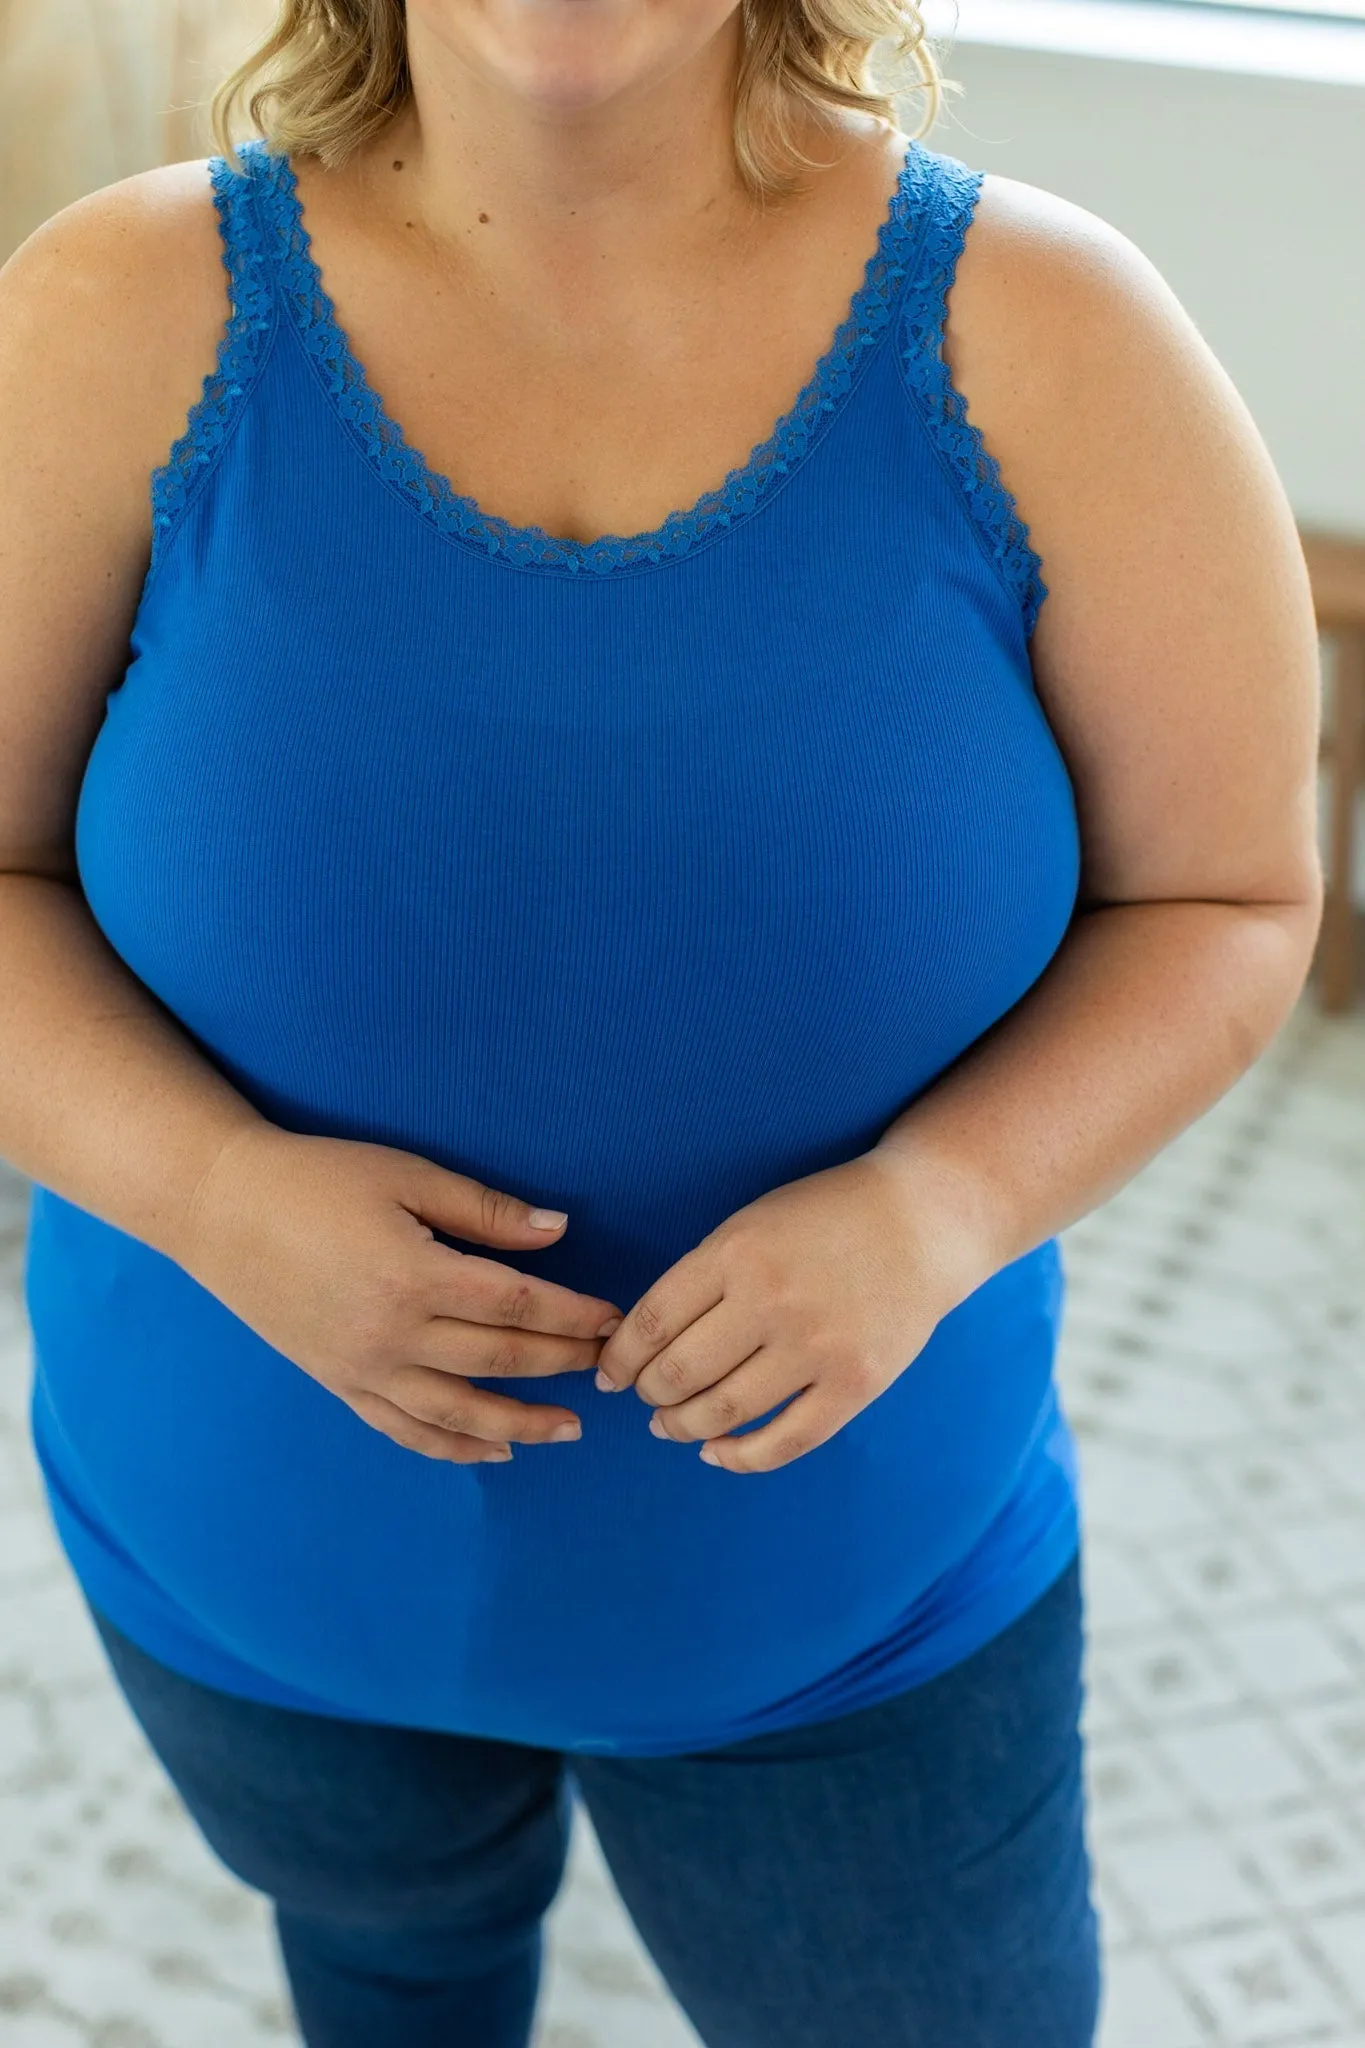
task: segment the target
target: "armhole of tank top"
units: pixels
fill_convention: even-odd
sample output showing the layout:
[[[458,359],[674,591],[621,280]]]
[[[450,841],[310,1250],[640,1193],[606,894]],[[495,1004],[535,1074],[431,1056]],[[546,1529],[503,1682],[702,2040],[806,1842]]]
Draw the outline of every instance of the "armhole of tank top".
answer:
[[[229,279],[229,313],[219,340],[214,367],[203,377],[201,395],[188,413],[186,425],[164,461],[151,475],[152,545],[144,592],[150,587],[188,507],[212,471],[264,359],[275,310],[252,188],[255,166],[239,148],[245,168],[239,175],[223,157],[210,158],[211,189],[219,230],[221,260]]]
[[[929,216],[916,273],[907,284],[900,317],[900,359],[904,381],[915,399],[929,435],[960,489],[981,545],[1022,612],[1025,639],[1032,634],[1047,588],[1026,527],[977,426],[967,419],[965,400],[954,386],[942,349],[948,295],[985,175],[946,155],[934,154],[938,170],[928,197]]]

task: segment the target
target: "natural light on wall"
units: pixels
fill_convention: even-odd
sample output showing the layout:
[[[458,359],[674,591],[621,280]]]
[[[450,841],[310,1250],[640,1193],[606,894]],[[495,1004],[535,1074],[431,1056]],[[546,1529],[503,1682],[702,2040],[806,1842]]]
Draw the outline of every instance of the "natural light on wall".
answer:
[[[950,43],[971,43],[1341,84],[1365,84],[1365,0],[1026,0],[921,0],[930,35]]]
[[[1229,7],[1242,11],[1251,11],[1285,15],[1290,14],[1324,17],[1340,17],[1365,21],[1365,0],[1168,0],[1168,4]]]

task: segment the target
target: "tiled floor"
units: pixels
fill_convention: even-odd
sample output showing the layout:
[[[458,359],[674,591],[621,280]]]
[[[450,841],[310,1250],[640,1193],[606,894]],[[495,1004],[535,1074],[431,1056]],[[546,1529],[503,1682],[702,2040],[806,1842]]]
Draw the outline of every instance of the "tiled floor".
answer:
[[[1093,1825],[1108,1950],[1104,2048],[1365,2048],[1365,1018],[1328,1022],[1305,1005],[1255,1071],[1112,1203],[1067,1235],[1071,1296],[1062,1373],[1081,1442],[1087,1500]],[[6,2048],[273,2048],[293,2038],[259,1900],[221,1872],[182,1817],[110,1682],[40,1505],[23,1418],[28,1366],[18,1283],[24,1191],[0,1178],[0,2035]],[[622,1917],[586,1832],[556,1910],[539,2048],[696,2048]]]

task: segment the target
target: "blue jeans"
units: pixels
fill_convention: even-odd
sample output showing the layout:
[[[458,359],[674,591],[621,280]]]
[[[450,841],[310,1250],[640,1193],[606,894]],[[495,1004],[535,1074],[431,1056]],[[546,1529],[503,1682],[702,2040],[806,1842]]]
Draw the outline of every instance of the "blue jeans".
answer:
[[[96,1616],[118,1683],[209,1845],[234,1873],[273,1899],[281,1951],[309,2048],[526,2048],[541,1962],[541,1918],[561,1883],[575,1779],[634,1924],[707,2048],[1091,2048],[1100,1976],[1084,1829],[1080,1734],[1082,1611],[1076,1562],[1036,1604],[987,1646],[941,1676],[876,1706],[830,1721],[699,1753],[661,1758],[577,1757],[505,1743],[316,1716],[221,1694],[165,1669]]]

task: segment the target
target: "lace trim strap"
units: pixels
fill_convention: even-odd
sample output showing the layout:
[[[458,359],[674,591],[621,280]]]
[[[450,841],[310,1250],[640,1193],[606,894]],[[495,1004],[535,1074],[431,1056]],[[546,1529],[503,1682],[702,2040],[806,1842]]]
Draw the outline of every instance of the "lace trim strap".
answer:
[[[159,563],[172,532],[201,481],[216,460],[240,404],[264,356],[264,342],[275,322],[275,299],[265,262],[263,243],[252,196],[250,155],[238,150],[246,170],[238,175],[223,157],[210,159],[211,183],[220,236],[222,262],[229,276],[230,314],[218,345],[215,367],[203,379],[202,394],[189,412],[185,429],[173,445],[166,461],[151,474],[152,546],[148,577]]]
[[[967,419],[965,401],[954,386],[942,350],[947,298],[985,174],[947,155],[931,153],[939,174],[926,198],[928,217],[921,258],[903,299],[901,319],[901,360],[905,379],[922,406],[929,432],[959,483],[988,556],[1021,606],[1026,638],[1032,634],[1047,588],[1026,526],[977,427]]]

